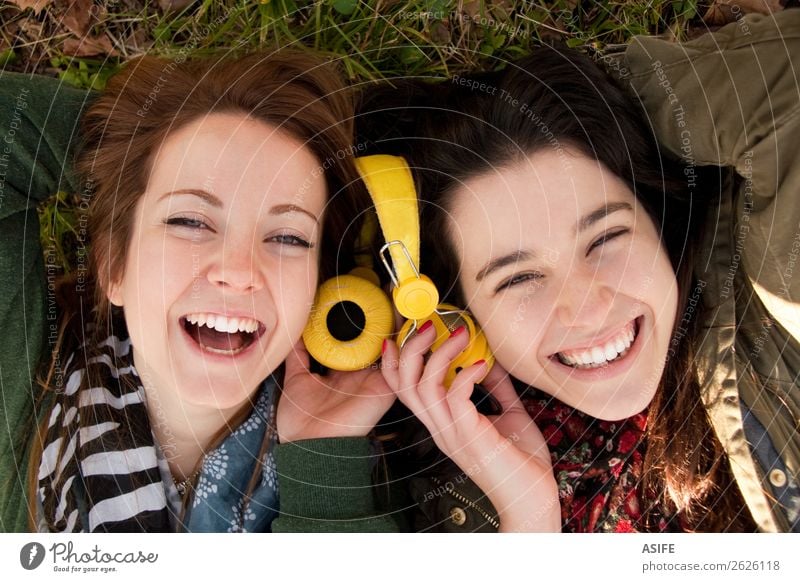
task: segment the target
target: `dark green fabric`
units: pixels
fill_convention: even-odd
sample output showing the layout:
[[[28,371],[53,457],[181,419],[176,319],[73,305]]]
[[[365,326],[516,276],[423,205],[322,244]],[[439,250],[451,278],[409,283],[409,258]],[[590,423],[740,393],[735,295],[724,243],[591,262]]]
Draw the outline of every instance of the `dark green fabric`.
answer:
[[[393,531],[397,529],[396,523],[390,514],[376,513],[372,482],[363,476],[371,474],[370,466],[372,457],[368,438],[313,439],[278,445],[274,451],[278,471],[280,515],[272,524],[273,532],[303,531],[308,532],[362,532]]]
[[[24,482],[27,469],[27,443],[33,423],[32,404],[37,389],[31,379],[55,329],[54,310],[48,289],[36,207],[43,200],[61,190],[74,191],[75,183],[63,172],[64,160],[69,159],[76,143],[77,119],[90,94],[66,86],[53,79],[0,72],[0,321],[3,331],[0,353],[0,513],[0,528],[4,531],[21,531],[27,528],[27,504],[24,492]]]

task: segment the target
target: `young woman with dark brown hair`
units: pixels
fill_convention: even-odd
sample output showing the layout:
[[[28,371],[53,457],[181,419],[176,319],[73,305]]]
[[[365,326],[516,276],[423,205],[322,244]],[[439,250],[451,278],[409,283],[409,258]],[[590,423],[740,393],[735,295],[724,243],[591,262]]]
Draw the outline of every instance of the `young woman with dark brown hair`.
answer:
[[[343,248],[352,248],[353,219],[363,201],[352,159],[352,108],[350,95],[330,64],[298,51],[179,62],[146,57],[128,63],[88,105],[82,117],[77,167],[88,214],[80,216],[81,239],[90,241],[89,259],[58,290],[67,303],[41,398],[36,398],[41,429],[32,434],[28,510],[33,527],[46,531],[195,531],[378,530],[395,528],[391,518],[376,515],[371,492],[368,433],[395,398],[375,370],[321,377],[308,372],[300,339],[320,278],[349,267]],[[16,150],[17,165],[6,189],[22,202],[43,177],[26,155],[36,156],[39,147]],[[25,123],[33,126],[51,116],[40,103],[26,111]],[[25,88],[25,80],[13,76],[3,87],[6,94]],[[40,88],[28,94],[43,102],[49,95]],[[42,133],[56,144],[70,135]],[[83,103],[58,97],[72,108]],[[36,247],[13,259],[22,262]]]
[[[771,18],[750,18],[683,46],[654,39],[637,39],[623,57],[610,60],[644,105],[644,111],[591,60],[572,51],[541,48],[501,72],[459,78],[435,88],[412,84],[396,117],[391,105],[369,106],[385,120],[365,132],[385,151],[410,157],[423,199],[423,267],[454,302],[469,308],[483,329],[499,365],[528,389],[522,399],[542,435],[527,440],[501,423],[521,406],[494,369],[489,389],[497,390],[506,412],[484,417],[469,400],[470,386],[487,372],[483,362],[462,371],[448,393],[441,385],[442,371],[467,343],[466,334],[456,334],[426,361],[422,358],[436,335],[422,331],[399,351],[390,343],[384,357],[386,377],[399,397],[426,426],[438,446],[487,496],[469,498],[469,480],[451,476],[415,492],[433,528],[451,520],[427,495],[443,482],[452,517],[476,530],[489,514],[502,526],[510,492],[518,510],[510,522],[539,525],[552,509],[551,484],[557,482],[563,531],[787,531],[800,528],[798,413],[800,288],[791,277],[800,237],[800,207],[797,203],[798,92],[791,66],[797,59],[800,13],[789,11]],[[704,182],[700,165],[735,166],[738,173]],[[551,454],[532,468],[531,446],[546,442]]]

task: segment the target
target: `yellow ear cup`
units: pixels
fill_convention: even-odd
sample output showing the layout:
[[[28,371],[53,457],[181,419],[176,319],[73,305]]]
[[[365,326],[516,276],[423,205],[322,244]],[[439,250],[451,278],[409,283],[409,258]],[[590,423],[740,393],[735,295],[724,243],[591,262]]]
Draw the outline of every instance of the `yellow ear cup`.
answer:
[[[435,311],[438,304],[439,296],[438,291],[432,281],[425,274],[401,282],[399,286],[393,289],[393,300],[398,311],[404,318],[416,320],[427,318]]]
[[[363,279],[371,283],[377,287],[380,287],[380,280],[377,274],[373,269],[366,267],[362,267],[358,266],[351,270],[349,274]]]
[[[315,304],[303,334],[303,339],[309,353],[324,366],[337,370],[350,371],[366,368],[380,356],[383,340],[392,334],[394,322],[394,313],[389,299],[385,293],[368,281],[356,275],[343,275],[326,281],[318,290]]]
[[[437,335],[431,349],[433,353],[448,339],[453,331],[463,325],[467,327],[466,331],[469,335],[469,342],[466,348],[454,359],[445,376],[444,385],[449,388],[458,372],[462,369],[470,366],[482,359],[486,362],[487,374],[494,364],[495,360],[489,348],[486,338],[469,313],[447,304],[441,304],[436,308],[441,314],[433,313],[429,318],[432,322]],[[402,327],[398,335],[398,342],[404,341],[410,334],[413,322],[408,320]],[[424,322],[419,321],[418,327]]]
[[[445,377],[445,386],[449,387],[457,374],[461,369],[471,366],[482,359],[486,362],[486,373],[490,370],[494,364],[494,357],[489,348],[488,343],[483,333],[474,323],[471,317],[464,318],[468,331],[470,340],[466,348],[453,361]],[[483,380],[484,376],[479,381]]]

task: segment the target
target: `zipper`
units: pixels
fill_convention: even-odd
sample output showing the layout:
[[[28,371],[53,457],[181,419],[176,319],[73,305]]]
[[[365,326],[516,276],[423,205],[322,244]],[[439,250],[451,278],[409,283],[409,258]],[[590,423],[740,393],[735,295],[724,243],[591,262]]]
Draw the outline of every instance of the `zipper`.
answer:
[[[499,521],[493,517],[485,510],[476,503],[472,501],[460,493],[456,492],[451,483],[450,487],[444,486],[445,491],[457,500],[466,505],[470,508],[476,511],[483,517],[485,521],[492,525],[495,529],[499,529]],[[440,479],[436,477],[431,477],[432,481],[438,486],[442,486]]]

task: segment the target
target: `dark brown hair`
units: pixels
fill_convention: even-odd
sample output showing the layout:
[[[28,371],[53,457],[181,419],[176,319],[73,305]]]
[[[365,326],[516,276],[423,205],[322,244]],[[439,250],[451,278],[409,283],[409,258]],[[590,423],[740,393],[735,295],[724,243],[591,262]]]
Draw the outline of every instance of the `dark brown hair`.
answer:
[[[78,285],[74,276],[62,283],[59,294],[62,300],[62,327],[53,359],[41,382],[46,390],[54,387],[55,361],[63,362],[77,351],[84,362],[93,356],[93,347],[110,335],[121,320],[122,311],[109,303],[106,294],[110,282],[123,278],[137,203],[145,191],[155,153],[174,131],[210,113],[240,113],[273,126],[303,143],[315,156],[326,179],[328,197],[322,228],[320,274],[323,278],[352,267],[352,249],[358,231],[358,210],[365,207],[365,195],[353,163],[353,97],[332,64],[308,53],[284,50],[269,54],[252,54],[248,56],[171,60],[143,56],[128,63],[93,102],[82,118],[82,145],[75,165],[84,187],[84,195],[91,198],[87,226],[91,244],[87,280]],[[29,475],[30,501],[34,501],[38,485],[36,478],[42,453],[43,426],[34,435]],[[242,420],[253,403],[245,403],[234,423]],[[261,470],[257,465],[250,481],[249,496]],[[71,396],[59,395],[58,399],[76,398],[80,389]],[[149,427],[130,427],[134,431],[150,431]],[[229,432],[225,431],[214,438],[217,443]],[[268,433],[261,448],[268,446]],[[45,508],[46,517],[53,514]]]
[[[673,330],[677,330],[695,284],[693,273],[696,245],[700,239],[707,200],[702,198],[702,188],[688,189],[681,164],[661,151],[640,107],[588,57],[570,49],[539,47],[529,56],[498,72],[479,73],[436,85],[415,81],[403,82],[383,95],[373,90],[362,99],[357,130],[375,142],[374,149],[408,157],[416,175],[422,210],[422,270],[431,276],[448,302],[465,305],[458,280],[457,254],[451,241],[448,215],[454,192],[465,181],[517,162],[556,143],[574,148],[599,162],[625,182],[652,218],[668,251],[679,286],[679,308]],[[753,531],[755,527],[731,473],[729,463],[702,404],[696,373],[693,349],[699,340],[698,311],[684,336],[674,339],[670,357],[648,412],[645,488],[658,494],[660,507],[677,515],[684,529],[711,531]],[[655,528],[654,524],[646,511],[643,528]],[[502,95],[518,100],[513,105]]]

